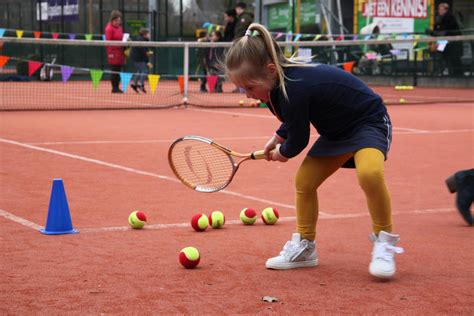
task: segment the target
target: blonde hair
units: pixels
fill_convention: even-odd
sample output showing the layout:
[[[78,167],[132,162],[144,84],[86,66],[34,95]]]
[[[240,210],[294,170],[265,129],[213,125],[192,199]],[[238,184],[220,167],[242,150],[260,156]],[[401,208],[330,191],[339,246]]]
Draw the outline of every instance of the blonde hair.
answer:
[[[271,63],[275,64],[277,76],[279,82],[279,86],[286,98],[288,98],[285,86],[285,79],[284,68],[289,67],[302,66],[304,64],[292,58],[287,58],[269,32],[263,25],[256,23],[251,23],[247,30],[246,35],[235,41],[227,52],[225,59],[225,70],[227,74],[239,68],[245,63],[249,64],[252,73],[244,77],[249,79],[252,78],[263,79],[267,73],[267,65]]]

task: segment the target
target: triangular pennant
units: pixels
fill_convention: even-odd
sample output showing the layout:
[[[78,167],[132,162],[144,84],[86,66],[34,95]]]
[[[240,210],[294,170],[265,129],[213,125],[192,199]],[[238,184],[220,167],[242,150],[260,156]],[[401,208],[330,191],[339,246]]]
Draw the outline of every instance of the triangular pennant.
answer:
[[[41,32],[37,31],[35,31],[34,34],[34,38],[38,39],[41,38]]]
[[[181,95],[182,94],[184,93],[184,76],[180,75],[178,77],[178,82]]]
[[[92,69],[91,68],[90,73],[92,79],[93,87],[96,88],[97,88],[102,77],[103,73],[103,71],[102,70]]]
[[[91,34],[85,34],[85,40],[89,40],[88,41],[92,40],[93,35]]]
[[[59,38],[59,34],[55,32],[53,33],[52,34],[52,38],[54,39],[58,39]]]
[[[364,39],[367,40],[371,39],[371,35],[369,34],[367,35],[366,35]]]
[[[6,30],[2,28],[0,28],[0,37],[1,39],[4,35]]]
[[[74,69],[73,67],[65,66],[61,66],[61,69],[62,79],[65,84],[69,79],[71,75],[72,74]]]
[[[16,30],[17,39],[18,38],[22,38],[24,33],[24,31],[22,30]]]
[[[208,27],[210,23],[208,22],[204,22],[206,23],[203,23],[202,27],[204,28],[208,28]]]
[[[315,41],[319,40],[322,36],[321,34],[317,34],[313,39],[313,41]]]
[[[353,40],[358,40],[358,38],[359,38],[357,34],[353,35],[353,39],[352,37]]]
[[[216,31],[220,31],[221,27],[222,26],[218,25],[216,27]]]
[[[283,33],[277,33],[275,37],[275,41],[276,40],[283,36]]]
[[[33,61],[28,61],[29,73],[30,78],[41,66],[42,64],[41,62]]]
[[[213,25],[214,24],[211,24],[209,25],[207,30],[208,34],[211,34],[212,33]]]
[[[121,72],[120,75],[120,77],[122,85],[122,89],[124,93],[125,93],[127,89],[129,84],[132,77],[132,73],[125,73]]]
[[[160,75],[156,75],[150,74],[148,75],[148,79],[150,87],[151,92],[154,93],[156,89],[158,83],[160,79]]]
[[[73,33],[69,34],[68,35],[69,40],[75,40],[76,36],[76,34],[71,34]]]
[[[0,55],[0,68],[4,67],[4,66],[8,61],[11,58],[7,56],[4,56]]]
[[[344,37],[345,36],[341,35],[337,37],[336,40],[336,41],[340,41],[344,40]]]
[[[352,72],[355,62],[353,61],[349,62],[347,62],[343,64],[343,67],[344,71],[351,73],[352,73]]]
[[[106,41],[106,35],[104,34],[102,34],[102,37],[103,41]]]
[[[294,40],[294,42],[297,42],[302,36],[302,34],[296,34]]]
[[[207,81],[209,92],[211,93],[213,92],[217,82],[218,78],[219,77],[214,75],[211,75],[207,76]]]

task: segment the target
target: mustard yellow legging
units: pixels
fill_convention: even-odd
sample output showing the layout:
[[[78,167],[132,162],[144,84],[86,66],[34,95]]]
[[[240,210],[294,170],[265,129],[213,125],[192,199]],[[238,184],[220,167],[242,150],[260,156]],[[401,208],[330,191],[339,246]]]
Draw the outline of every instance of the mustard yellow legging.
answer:
[[[319,211],[317,193],[317,189],[325,180],[342,166],[349,158],[354,157],[358,181],[366,196],[368,207],[372,220],[373,233],[377,234],[382,230],[388,232],[392,232],[391,207],[390,196],[385,183],[384,176],[384,155],[380,150],[373,148],[364,148],[354,153],[350,153],[337,156],[323,157],[306,157],[299,168],[295,178],[296,194],[297,228],[297,232],[301,234],[302,239],[314,240],[316,235],[316,225]]]

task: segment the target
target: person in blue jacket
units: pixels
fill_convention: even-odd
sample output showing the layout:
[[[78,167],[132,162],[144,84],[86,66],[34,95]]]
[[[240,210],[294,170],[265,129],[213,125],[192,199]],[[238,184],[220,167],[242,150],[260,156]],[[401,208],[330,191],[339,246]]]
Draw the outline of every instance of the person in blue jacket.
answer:
[[[373,250],[369,270],[373,276],[387,279],[393,277],[396,271],[394,254],[403,252],[402,248],[395,246],[400,239],[399,235],[393,233],[390,196],[384,178],[384,165],[392,138],[392,128],[390,118],[381,98],[358,78],[333,66],[306,64],[285,57],[274,39],[264,26],[253,22],[248,28],[244,36],[233,43],[226,56],[225,63],[226,75],[234,84],[244,89],[249,98],[259,99],[267,104],[272,113],[281,121],[281,125],[264,147],[266,160],[285,162],[301,153],[309,143],[311,126],[321,135],[311,147],[298,170],[295,178],[296,200],[296,231],[278,256],[267,260],[266,267],[270,269],[287,269],[316,266],[318,262],[315,244],[317,219],[319,212],[317,190],[324,181],[341,167],[355,168],[359,184],[365,194],[372,221],[372,232]],[[341,236],[341,243],[345,242]]]

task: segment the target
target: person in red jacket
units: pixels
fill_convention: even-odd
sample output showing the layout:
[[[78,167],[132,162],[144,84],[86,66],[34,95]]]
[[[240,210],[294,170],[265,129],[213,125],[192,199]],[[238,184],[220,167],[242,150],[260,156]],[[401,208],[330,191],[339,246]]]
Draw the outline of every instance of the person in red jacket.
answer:
[[[112,89],[112,93],[124,93],[119,87],[120,81],[120,73],[125,62],[125,55],[124,53],[125,47],[119,46],[107,46],[106,48],[108,64],[113,72],[111,76]],[[115,41],[122,41],[123,37],[123,30],[121,26],[122,22],[122,16],[121,12],[117,10],[113,10],[111,13],[110,20],[105,29],[106,40]]]

